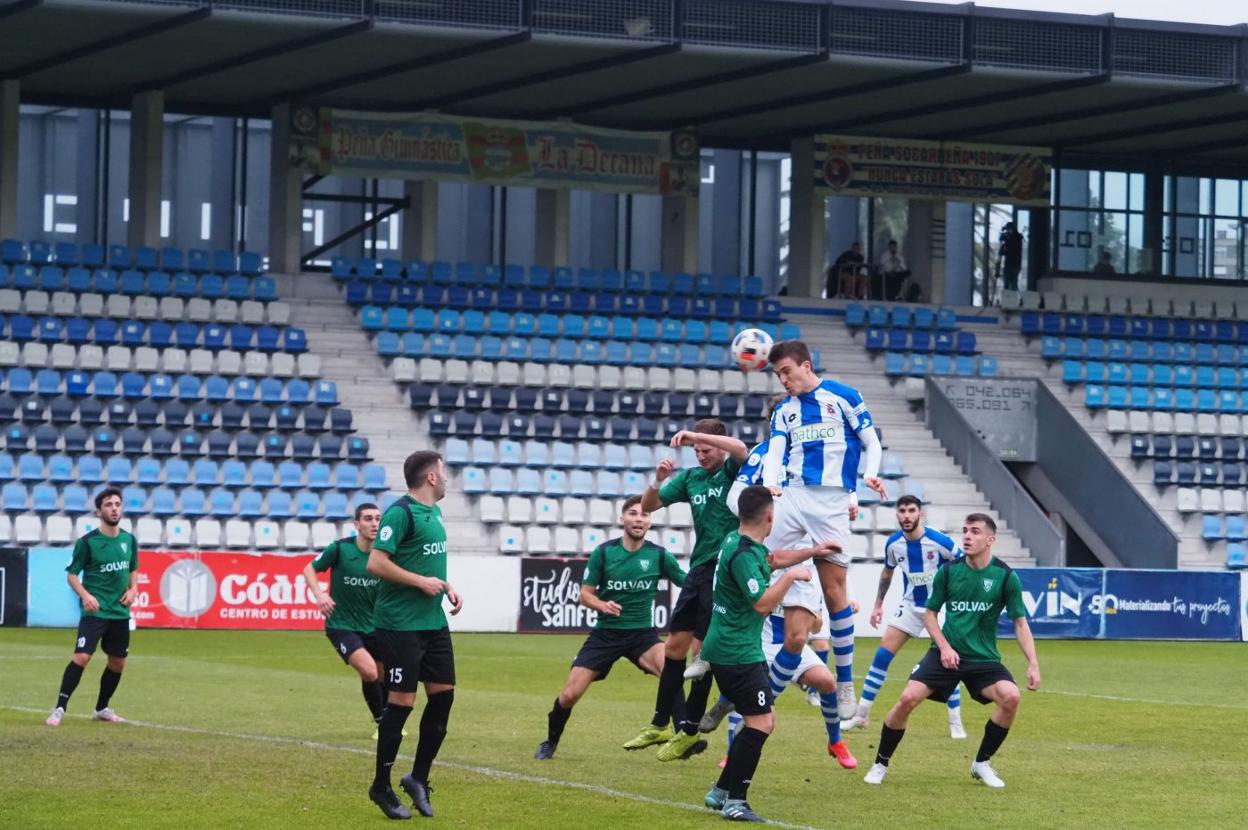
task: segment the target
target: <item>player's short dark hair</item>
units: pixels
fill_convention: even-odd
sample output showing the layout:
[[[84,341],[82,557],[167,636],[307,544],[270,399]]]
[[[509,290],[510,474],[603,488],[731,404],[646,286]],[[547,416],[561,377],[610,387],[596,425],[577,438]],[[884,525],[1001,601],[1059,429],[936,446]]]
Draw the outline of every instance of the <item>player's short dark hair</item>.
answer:
[[[625,513],[631,508],[636,505],[640,505],[642,501],[642,495],[634,495],[629,497],[625,500],[621,509],[621,513]],[[643,512],[649,513],[647,512],[643,508]]]
[[[723,422],[716,418],[703,418],[696,421],[693,428],[693,432],[712,435],[723,436],[727,436],[727,429]]]
[[[754,485],[744,489],[741,493],[738,500],[738,517],[743,522],[755,521],[761,518],[765,511],[773,505],[773,496],[766,486]]]
[[[805,343],[799,340],[784,340],[774,344],[768,355],[768,361],[773,367],[781,360],[787,358],[791,359],[798,365],[813,360],[809,349]]]
[[[109,498],[115,496],[121,501],[123,498],[122,491],[115,487],[107,487],[96,495],[94,499],[94,504],[97,511],[101,508],[104,501]]]
[[[900,497],[896,500],[896,507],[900,508],[906,505],[913,505],[920,510],[922,510],[923,506],[921,499],[914,495],[907,494]]]
[[[370,502],[366,502],[358,506],[354,512],[354,520],[359,522],[365,510],[381,510],[377,504]]]
[[[436,466],[442,459],[440,453],[430,450],[424,450],[415,452],[408,456],[404,463],[404,478],[408,489],[413,489],[419,486],[428,472]]]
[[[970,513],[965,520],[965,524],[980,523],[984,524],[988,529],[991,534],[995,535],[997,530],[996,522],[989,515],[982,513]]]

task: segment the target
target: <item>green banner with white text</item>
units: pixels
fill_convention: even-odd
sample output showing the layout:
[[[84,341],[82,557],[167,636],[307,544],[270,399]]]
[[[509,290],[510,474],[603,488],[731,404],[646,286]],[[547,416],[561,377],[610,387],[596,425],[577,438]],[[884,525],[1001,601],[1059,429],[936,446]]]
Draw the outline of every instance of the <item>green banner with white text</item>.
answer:
[[[699,143],[694,131],[636,132],[593,128],[562,122],[533,122],[457,117],[426,113],[379,113],[297,107],[292,110],[291,164],[325,175],[453,181],[494,185],[697,196],[700,182]]]
[[[816,189],[843,196],[895,196],[950,201],[974,201],[1045,207],[1049,205],[1051,154],[1046,148],[829,135],[814,137],[814,175]]]

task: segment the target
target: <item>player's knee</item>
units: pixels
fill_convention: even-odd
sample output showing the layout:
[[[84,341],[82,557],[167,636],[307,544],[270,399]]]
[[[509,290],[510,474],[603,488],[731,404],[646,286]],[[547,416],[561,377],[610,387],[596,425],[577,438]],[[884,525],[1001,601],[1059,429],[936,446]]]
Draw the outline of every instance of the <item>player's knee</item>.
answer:
[[[119,673],[123,671],[127,660],[123,657],[119,657],[109,656],[107,662],[108,668],[113,671]]]
[[[371,683],[375,682],[379,679],[379,675],[376,666],[370,665],[357,666],[357,670],[363,682]]]
[[[585,690],[570,687],[566,687],[560,693],[558,698],[560,706],[564,709],[571,709],[576,705],[584,694]]]
[[[998,686],[997,693],[997,702],[1004,710],[1012,712],[1016,710],[1020,702],[1021,696],[1019,689],[1015,684],[1003,683]]]
[[[913,711],[926,697],[926,693],[924,691],[908,689],[903,692],[897,703],[897,707],[906,713]]]
[[[90,661],[92,656],[90,653],[82,652],[76,652],[71,659],[73,663],[81,667],[87,666]]]
[[[806,645],[809,639],[806,631],[800,630],[790,630],[786,629],[785,635],[784,646],[785,650],[794,653],[800,652]]]

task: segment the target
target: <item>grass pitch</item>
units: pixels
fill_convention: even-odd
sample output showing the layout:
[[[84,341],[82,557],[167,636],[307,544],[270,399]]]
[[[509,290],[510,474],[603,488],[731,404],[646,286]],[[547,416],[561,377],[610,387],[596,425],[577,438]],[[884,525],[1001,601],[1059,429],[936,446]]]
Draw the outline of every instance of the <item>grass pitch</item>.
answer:
[[[340,662],[321,633],[138,631],[132,639],[132,656],[113,706],[136,724],[116,725],[88,721],[104,659],[92,660],[61,728],[43,726],[72,647],[72,631],[0,629],[0,827],[15,830],[99,826],[110,828],[311,828],[385,826],[387,821],[365,796],[372,772],[372,727],[354,673]],[[1039,693],[1025,693],[1018,721],[994,763],[1008,787],[994,792],[972,780],[968,770],[989,710],[964,698],[968,741],[949,740],[943,706],[928,702],[918,709],[882,788],[861,782],[874,754],[880,721],[924,647],[912,641],[895,661],[867,731],[848,736],[861,768],[844,772],[827,755],[820,713],[791,689],[779,700],[777,733],[768,742],[749,799],[762,816],[793,827],[902,826],[1022,828],[1219,828],[1237,825],[1248,811],[1243,747],[1248,734],[1248,646],[1229,644],[1040,642],[1044,686]],[[538,763],[531,755],[545,734],[547,712],[581,640],[577,636],[456,635],[459,686],[447,739],[432,777],[437,826],[476,828],[721,827],[718,816],[700,807],[724,748],[723,731],[711,737],[711,750],[686,762],[659,765],[652,750],[629,754],[619,747],[650,719],[656,682],[623,662],[577,706],[554,761]],[[396,766],[395,781],[408,768],[416,740],[416,712]],[[877,643],[858,639],[856,674],[859,687]],[[1025,668],[1013,642],[1001,648],[1016,677]]]

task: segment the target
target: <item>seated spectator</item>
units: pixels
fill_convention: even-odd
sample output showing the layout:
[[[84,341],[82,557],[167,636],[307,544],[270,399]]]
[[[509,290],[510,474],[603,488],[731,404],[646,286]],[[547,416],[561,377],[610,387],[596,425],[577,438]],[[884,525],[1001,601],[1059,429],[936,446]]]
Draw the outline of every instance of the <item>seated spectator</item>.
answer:
[[[893,300],[898,299],[903,281],[911,275],[903,258],[900,254],[896,240],[890,240],[879,264],[883,279],[885,300]]]
[[[1092,267],[1092,273],[1100,275],[1113,275],[1117,274],[1116,268],[1113,264],[1110,252],[1103,250],[1100,255],[1098,262]]]
[[[869,291],[869,280],[862,266],[865,261],[859,242],[854,242],[849,249],[842,252],[827,270],[825,291],[827,298],[836,297],[854,299],[866,299]]]

